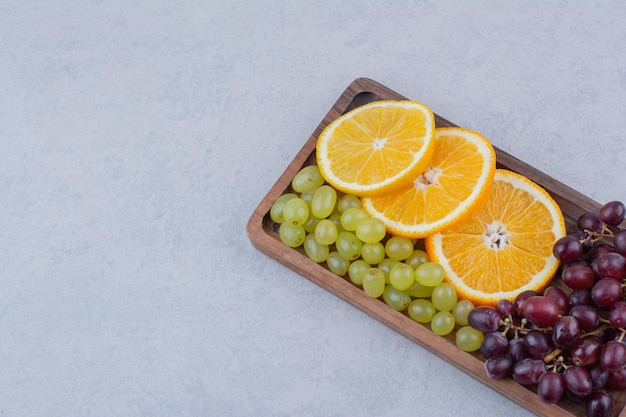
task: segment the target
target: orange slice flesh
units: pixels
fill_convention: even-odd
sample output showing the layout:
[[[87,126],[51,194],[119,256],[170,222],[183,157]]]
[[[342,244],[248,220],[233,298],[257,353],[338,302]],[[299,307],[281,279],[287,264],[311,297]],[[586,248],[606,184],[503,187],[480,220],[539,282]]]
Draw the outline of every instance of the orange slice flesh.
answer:
[[[425,246],[430,259],[440,263],[446,272],[446,279],[456,290],[460,298],[468,299],[476,305],[496,305],[500,299],[513,300],[516,295],[525,290],[541,291],[551,280],[559,264],[552,252],[553,243],[566,233],[563,215],[558,205],[544,189],[524,176],[504,169],[497,169],[489,198],[481,210],[463,222],[425,239]]]
[[[489,141],[477,132],[460,128],[436,128],[435,133],[435,147],[431,160],[426,168],[409,186],[394,192],[379,196],[362,199],[363,206],[369,214],[382,220],[390,233],[411,238],[421,238],[431,235],[460,222],[472,215],[487,199],[493,180],[496,167],[496,158],[494,150]]]
[[[331,122],[319,135],[316,150],[317,163],[324,178],[338,190],[358,196],[380,195],[402,187],[410,183],[426,166],[432,155],[434,147],[434,117],[429,108],[419,102],[408,100],[384,100],[369,103],[348,112]]]

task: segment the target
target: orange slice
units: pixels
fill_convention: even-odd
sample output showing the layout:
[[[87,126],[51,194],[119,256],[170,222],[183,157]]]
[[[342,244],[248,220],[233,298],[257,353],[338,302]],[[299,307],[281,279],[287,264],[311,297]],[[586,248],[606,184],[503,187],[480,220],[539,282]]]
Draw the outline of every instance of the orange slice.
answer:
[[[348,112],[331,122],[319,135],[316,150],[317,163],[324,178],[338,190],[358,196],[377,195],[397,189],[410,183],[426,166],[432,155],[434,146],[434,117],[430,109],[418,102],[407,100],[385,100],[368,103]]]
[[[478,133],[463,128],[437,128],[435,132],[435,149],[429,164],[421,174],[415,177],[409,186],[385,195],[362,199],[363,207],[373,217],[381,219],[390,233],[411,238],[422,238],[438,232],[471,216],[487,199],[493,180],[496,167],[496,158],[494,150],[490,142]]]
[[[426,250],[431,260],[441,263],[446,272],[446,279],[456,290],[460,298],[469,299],[477,305],[496,305],[500,299],[513,300],[518,293],[525,290],[541,291],[551,280],[559,263],[552,253],[552,244],[566,233],[563,215],[558,205],[544,189],[524,176],[507,170],[497,169],[489,198],[481,210],[467,220],[425,239]]]

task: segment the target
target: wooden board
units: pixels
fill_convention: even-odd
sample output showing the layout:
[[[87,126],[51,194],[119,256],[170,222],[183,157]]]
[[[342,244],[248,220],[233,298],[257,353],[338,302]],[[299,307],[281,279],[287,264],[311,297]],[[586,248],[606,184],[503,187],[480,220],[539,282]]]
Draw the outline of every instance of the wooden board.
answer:
[[[510,379],[494,380],[487,377],[483,367],[483,359],[480,353],[466,353],[455,346],[454,333],[444,337],[437,336],[427,327],[412,320],[404,313],[395,311],[378,299],[372,299],[346,278],[339,277],[331,272],[324,266],[308,259],[301,248],[291,249],[281,242],[269,216],[269,210],[276,199],[284,193],[292,191],[290,185],[292,178],[302,167],[315,163],[315,148],[318,136],[325,126],[342,114],[356,107],[373,101],[385,99],[407,99],[401,95],[374,81],[366,78],[359,78],[352,82],[341,95],[307,141],[252,214],[247,225],[247,233],[254,247],[322,287],[441,358],[530,411],[540,416],[586,416],[584,404],[576,404],[566,401],[550,406],[541,402],[532,388],[523,386]],[[497,158],[497,166],[523,174],[545,188],[560,206],[564,215],[568,231],[576,230],[576,222],[579,216],[586,212],[596,212],[601,205],[494,146]],[[614,415],[626,417],[626,393],[614,393]],[[437,128],[457,125],[435,114]],[[558,277],[553,284],[569,292]],[[420,97],[418,101],[427,102],[426,98]]]

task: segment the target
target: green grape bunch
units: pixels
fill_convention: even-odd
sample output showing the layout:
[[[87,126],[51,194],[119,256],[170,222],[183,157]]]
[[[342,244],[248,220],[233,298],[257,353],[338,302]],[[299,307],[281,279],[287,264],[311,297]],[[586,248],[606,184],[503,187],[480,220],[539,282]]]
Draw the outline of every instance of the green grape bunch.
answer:
[[[325,266],[329,271],[362,289],[367,296],[379,300],[395,311],[403,313],[417,323],[427,326],[437,335],[444,336],[454,333],[455,344],[461,349],[468,352],[478,351],[483,341],[483,333],[468,325],[468,317],[474,306],[470,301],[458,299],[455,289],[445,281],[445,270],[439,263],[432,262],[417,241],[389,233],[383,221],[370,215],[362,206],[360,198],[349,194],[341,194],[326,182],[316,165],[310,165],[301,169],[294,177],[291,183],[291,189],[276,199],[269,212],[270,218],[277,226],[279,239],[288,247],[300,250],[312,261]]]

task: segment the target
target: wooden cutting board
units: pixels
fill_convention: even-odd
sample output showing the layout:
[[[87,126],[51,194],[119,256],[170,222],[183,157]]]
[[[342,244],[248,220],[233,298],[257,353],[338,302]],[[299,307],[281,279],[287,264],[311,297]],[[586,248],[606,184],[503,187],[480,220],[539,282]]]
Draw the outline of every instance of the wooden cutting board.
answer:
[[[487,377],[483,368],[484,360],[480,353],[467,353],[456,347],[454,332],[444,337],[437,336],[427,327],[412,320],[405,314],[392,309],[379,299],[372,299],[347,279],[331,273],[324,265],[313,262],[304,253],[302,248],[292,249],[282,243],[269,215],[270,208],[276,199],[285,192],[291,192],[290,184],[295,174],[303,167],[315,163],[315,148],[318,136],[330,122],[349,110],[372,101],[388,99],[399,100],[407,98],[370,79],[358,78],[346,88],[292,161],[252,214],[247,225],[247,233],[254,247],[315,283],[439,357],[537,415],[554,417],[573,416],[586,417],[585,404],[576,404],[566,401],[550,406],[541,402],[534,391],[535,387],[525,387],[510,379],[494,380]],[[559,205],[563,213],[568,231],[575,231],[578,217],[585,212],[597,212],[601,205],[585,196],[494,146],[497,158],[497,167],[511,170],[524,175],[546,189]],[[614,415],[625,417],[626,393],[613,393],[614,402]],[[458,126],[435,113],[436,127]],[[570,292],[557,276],[552,284]]]

